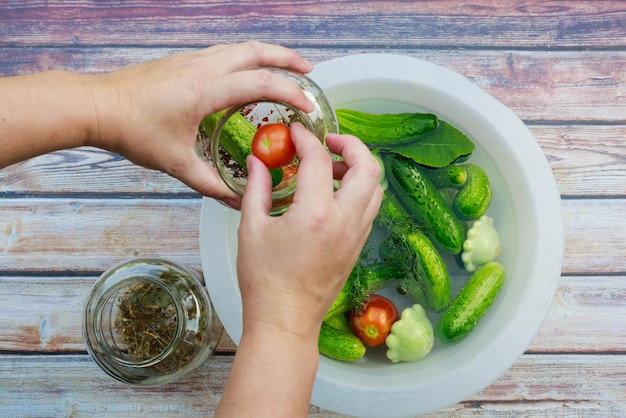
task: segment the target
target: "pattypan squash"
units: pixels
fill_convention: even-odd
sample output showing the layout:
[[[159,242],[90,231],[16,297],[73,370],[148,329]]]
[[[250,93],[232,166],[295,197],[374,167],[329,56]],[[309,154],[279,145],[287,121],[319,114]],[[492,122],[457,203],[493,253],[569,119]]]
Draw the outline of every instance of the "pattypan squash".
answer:
[[[408,307],[403,310],[399,319],[392,325],[390,335],[387,337],[385,342],[388,349],[386,355],[388,359],[395,363],[402,361],[409,362],[419,360],[428,354],[432,349],[434,342],[434,334],[432,325],[423,308],[419,303],[412,306]]]
[[[483,214],[478,220],[474,221],[470,229],[467,231],[466,238],[463,244],[463,250],[461,256],[465,269],[470,272],[474,271],[480,266],[495,259],[501,253],[501,241],[499,233],[495,228],[493,218]]]

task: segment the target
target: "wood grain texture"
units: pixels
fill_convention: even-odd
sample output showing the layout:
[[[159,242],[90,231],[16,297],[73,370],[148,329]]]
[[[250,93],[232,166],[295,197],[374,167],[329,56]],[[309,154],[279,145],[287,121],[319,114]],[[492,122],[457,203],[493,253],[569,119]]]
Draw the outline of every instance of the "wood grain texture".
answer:
[[[8,389],[0,393],[0,407],[5,415],[20,414],[27,409],[30,416],[85,416],[96,417],[113,416],[138,417],[205,416],[213,413],[232,363],[232,356],[213,356],[200,368],[172,384],[155,388],[135,388],[120,383],[107,376],[85,355],[47,356],[24,356],[2,355],[0,359],[0,387]],[[463,402],[430,415],[440,417],[483,415],[521,417],[530,415],[555,417],[572,416],[567,409],[576,411],[582,416],[620,416],[626,413],[625,385],[623,379],[626,368],[624,356],[602,355],[583,356],[571,355],[524,355],[496,382]],[[308,417],[339,417],[342,416],[312,406]],[[84,396],[86,389],[91,393],[89,397]]]
[[[46,271],[92,273],[102,272],[111,265],[133,256],[159,256],[172,259],[200,270],[198,232],[201,203],[200,199],[0,199],[0,233],[0,271],[28,273],[34,274]],[[626,240],[626,199],[568,199],[562,201],[565,233],[565,250],[563,274],[626,274]]]
[[[198,194],[178,180],[163,173],[137,166],[116,154],[90,147],[84,147],[49,153],[9,167],[0,172],[0,195],[19,197],[23,195],[65,196],[72,195],[114,196],[157,197],[187,196],[199,198]]]
[[[626,35],[622,29],[626,14],[621,1],[597,1],[495,2],[487,0],[455,3],[436,1],[344,1],[298,2],[210,1],[162,2],[132,1],[122,7],[105,2],[81,0],[72,3],[39,1],[25,3],[14,0],[2,3],[0,19],[7,24],[0,26],[0,45],[46,45],[63,46],[84,45],[204,45],[219,42],[235,42],[254,38],[292,46],[332,46],[349,44],[356,46],[435,46],[443,48],[509,47],[512,43],[517,47],[557,46],[561,48],[604,48],[608,45],[621,46],[626,45]]]
[[[197,193],[177,180],[157,171],[141,168],[114,154],[93,148],[86,147],[47,154],[4,169],[0,171],[0,197],[39,196],[55,196],[62,197],[77,196],[168,197],[198,197]],[[595,196],[600,197],[626,197],[626,141],[626,125],[532,125],[528,127],[548,159],[561,194],[565,197]]]
[[[362,47],[346,48],[340,47],[336,49],[298,48],[299,52],[316,63],[351,54],[378,52],[402,54],[444,66],[464,76],[509,107],[524,121],[556,123],[562,122],[626,124],[626,51],[621,50],[597,51],[532,51],[504,49],[492,50],[448,50],[409,48],[366,48]],[[131,64],[158,58],[184,49],[120,48],[42,48],[37,50],[18,48],[1,48],[0,53],[0,74],[11,75],[56,68],[92,73],[114,70]]]
[[[460,73],[510,108],[526,123],[548,159],[562,197],[565,246],[563,273],[544,323],[523,356],[496,382],[464,401],[425,417],[626,417],[626,133],[626,7],[624,1],[538,0],[509,1],[316,1],[238,1],[194,0],[153,2],[145,0],[109,1],[7,1],[0,2],[0,76],[18,75],[55,68],[97,74],[174,53],[223,43],[257,39],[291,46],[316,63],[347,55],[373,52],[402,54],[438,64]],[[212,415],[221,395],[237,347],[224,335],[216,354],[204,366],[175,385],[155,388],[133,388],[120,384],[104,374],[86,354],[81,334],[83,300],[100,272],[119,261],[138,255],[167,257],[200,271],[198,229],[201,201],[198,195],[176,180],[161,173],[136,167],[114,154],[88,147],[48,154],[0,171],[0,416],[67,417],[158,417]],[[336,418],[340,415],[311,406],[309,418]]]
[[[0,276],[0,325],[0,352],[31,354],[57,354],[86,353],[82,337],[82,316],[85,299],[97,277],[55,276],[25,277],[20,276]],[[561,279],[550,310],[534,341],[527,348],[526,353],[543,354],[547,353],[622,354],[626,352],[626,276],[565,276]],[[218,345],[217,352],[226,354],[235,352],[235,345],[226,333]]]
[[[0,202],[2,225],[1,245],[2,255],[0,261],[1,269],[34,273],[48,271],[102,272],[110,266],[131,257],[166,257],[199,270],[199,221],[201,202],[199,198],[189,199],[78,199],[74,200],[60,199],[30,199],[4,200]]]
[[[60,276],[20,277],[0,276],[0,325],[0,352],[16,352],[35,354],[70,353],[85,353],[86,349],[82,337],[83,310],[91,288],[97,280],[97,276]],[[235,349],[234,343],[225,332],[216,350],[217,353],[233,353]]]

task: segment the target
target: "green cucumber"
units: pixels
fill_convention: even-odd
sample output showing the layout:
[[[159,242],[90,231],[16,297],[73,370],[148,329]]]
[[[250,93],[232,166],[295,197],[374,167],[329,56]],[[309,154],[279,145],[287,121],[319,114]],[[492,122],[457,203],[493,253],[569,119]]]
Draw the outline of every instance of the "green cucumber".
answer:
[[[440,312],[447,308],[451,301],[451,280],[445,263],[441,256],[430,239],[425,235],[417,231],[405,235],[406,242],[419,256],[420,269],[423,273],[422,281],[428,309],[434,312]]]
[[[366,348],[359,338],[352,333],[337,329],[324,322],[321,327],[318,342],[318,348],[320,353],[330,358],[345,361],[356,361],[365,356]]]
[[[392,193],[385,193],[379,213],[379,222],[385,226],[395,240],[403,243],[414,260],[415,265],[413,270],[420,282],[420,286],[405,286],[404,290],[421,304],[425,302],[427,309],[434,312],[440,312],[447,308],[451,300],[451,279],[444,260],[430,239],[416,228],[408,221],[409,215]]]
[[[336,109],[336,114],[339,125],[340,132],[353,135],[359,138],[365,143],[370,146],[385,145],[398,145],[412,142],[419,138],[420,136],[432,131],[438,126],[439,122],[438,117],[432,114],[412,113],[384,114],[376,114],[346,109]]]
[[[480,166],[474,164],[468,163],[462,165],[467,173],[467,180],[456,195],[453,202],[453,208],[458,217],[463,220],[469,220],[478,219],[487,212],[492,200],[492,193],[490,183],[486,173]]]
[[[332,317],[324,321],[324,323],[331,327],[344,332],[352,333],[352,331],[349,320],[349,312],[345,312],[340,314],[332,316]]]
[[[461,289],[450,305],[440,316],[435,327],[435,335],[442,342],[446,343],[458,341],[469,334],[491,305],[503,285],[505,274],[503,266],[499,262],[492,261],[486,263],[477,269]]]
[[[467,179],[467,173],[463,166],[454,164],[449,165],[438,169],[425,169],[425,172],[437,188],[452,188],[456,189],[459,188],[465,184]]]
[[[246,159],[251,153],[251,146],[256,130],[254,126],[242,115],[237,112],[228,118],[222,129],[222,134],[220,140],[220,144],[235,162],[245,171],[247,171],[247,164]],[[200,125],[207,137],[211,137],[221,116],[225,111],[221,111],[204,117]],[[269,169],[272,180],[272,187],[276,187],[282,181],[284,174],[281,169]]]
[[[443,250],[452,254],[458,254],[462,249],[462,245],[465,238],[465,232],[463,226],[451,208],[445,201],[439,191],[428,177],[423,173],[423,169],[417,164],[411,160],[395,154],[387,154],[384,159],[386,173],[390,185],[396,193],[399,199],[423,230],[426,235]]]
[[[404,273],[402,269],[396,266],[385,263],[375,263],[366,265],[358,264],[354,267],[342,289],[333,302],[323,319],[326,321],[336,315],[356,309],[361,309],[362,305],[368,300],[370,294],[380,290],[394,280],[400,277]]]

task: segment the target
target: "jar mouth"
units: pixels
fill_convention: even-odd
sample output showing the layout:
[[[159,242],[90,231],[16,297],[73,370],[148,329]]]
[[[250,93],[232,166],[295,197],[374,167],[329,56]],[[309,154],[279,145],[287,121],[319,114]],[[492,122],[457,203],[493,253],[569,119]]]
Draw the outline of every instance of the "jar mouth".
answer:
[[[255,111],[261,115],[281,115],[272,117],[260,117],[265,121],[257,123],[281,123],[288,126],[296,122],[300,123],[309,131],[319,136],[318,128],[314,124],[309,115],[286,103],[278,101],[258,100],[230,108],[220,118],[210,138],[208,149],[211,162],[229,188],[240,195],[243,195],[247,179],[246,168],[230,161],[230,156],[222,147],[220,141],[224,126],[234,114],[239,113],[245,115]],[[272,201],[279,201],[293,194],[296,188],[297,176],[293,175],[282,181],[272,189]],[[300,160],[296,157],[287,167],[296,174]],[[319,139],[324,143],[325,134]]]
[[[183,308],[175,296],[160,279],[153,277],[132,277],[120,281],[107,290],[97,301],[93,326],[94,337],[98,346],[109,359],[122,365],[141,368],[154,366],[173,351],[185,328],[185,317]]]
[[[86,301],[83,318],[83,336],[88,353],[101,369],[110,376],[125,383],[143,385],[155,385],[170,382],[196,368],[210,357],[222,334],[223,328],[213,309],[209,295],[200,277],[192,270],[167,260],[152,258],[136,258],[116,265],[106,270],[94,284]]]
[[[307,98],[313,103],[313,110],[306,113],[282,101],[258,100],[229,108],[223,112],[217,121],[213,119],[205,125],[201,123],[196,142],[196,152],[199,157],[212,164],[226,185],[237,194],[243,195],[247,180],[246,153],[231,144],[235,152],[231,155],[220,142],[224,130],[228,130],[229,135],[239,135],[239,139],[233,141],[241,145],[253,140],[249,127],[242,127],[241,116],[248,121],[255,131],[261,126],[271,123],[280,123],[287,126],[298,121],[325,145],[326,134],[339,132],[337,119],[333,108],[323,91],[315,82],[304,75],[276,68],[266,68],[270,71],[298,84]],[[296,190],[299,161],[297,156],[292,162],[281,168],[272,170],[272,206],[269,214],[278,215],[286,211],[292,202]],[[225,125],[233,118],[231,126]]]

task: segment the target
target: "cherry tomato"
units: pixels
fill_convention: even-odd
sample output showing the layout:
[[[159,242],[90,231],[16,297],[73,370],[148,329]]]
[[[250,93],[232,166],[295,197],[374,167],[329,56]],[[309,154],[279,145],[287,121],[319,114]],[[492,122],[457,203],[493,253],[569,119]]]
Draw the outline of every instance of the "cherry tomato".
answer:
[[[284,166],[290,163],[294,158],[296,154],[296,150],[291,138],[290,131],[286,125],[275,123],[264,125],[259,128],[255,134],[251,146],[252,153],[262,161],[263,161],[268,168],[276,169]]]
[[[355,335],[367,346],[374,347],[384,344],[386,338],[391,331],[391,327],[394,322],[398,320],[398,311],[392,301],[385,297],[379,295],[373,294],[364,307],[362,313],[352,312],[350,318],[350,325]]]

